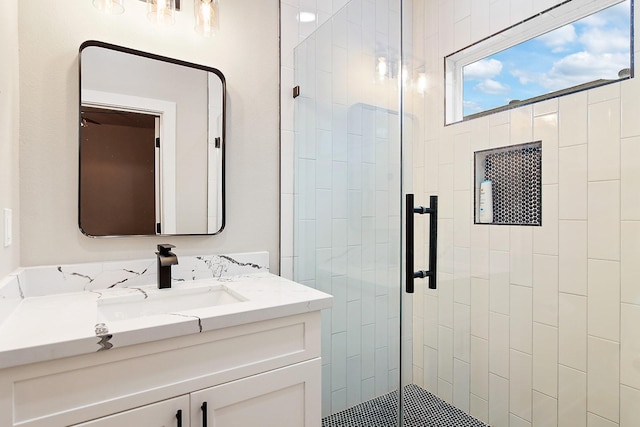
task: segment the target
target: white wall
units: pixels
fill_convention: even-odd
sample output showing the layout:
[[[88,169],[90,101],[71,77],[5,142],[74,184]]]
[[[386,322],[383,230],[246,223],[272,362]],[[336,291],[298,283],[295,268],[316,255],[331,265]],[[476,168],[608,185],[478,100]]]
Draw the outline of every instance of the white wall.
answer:
[[[637,327],[640,316],[640,245],[640,124],[640,80],[635,79],[444,127],[442,57],[556,3],[527,0],[413,0],[413,72],[423,67],[432,83],[425,97],[413,96],[411,107],[415,115],[424,119],[415,130],[414,187],[421,200],[434,193],[440,196],[439,265],[439,290],[416,294],[414,301],[415,352],[414,381],[493,426],[635,426],[640,424],[640,369],[638,365],[640,342]],[[542,139],[543,227],[525,227],[473,225],[472,157],[474,151]],[[424,240],[420,252],[425,257]]]
[[[18,0],[8,0],[0,3],[0,55],[3,64],[0,68],[0,278],[12,271],[18,266],[20,261],[19,219],[19,195],[18,154],[19,143],[18,136],[19,83],[18,66]],[[13,212],[13,244],[5,249],[4,245],[4,227],[3,208],[10,208]]]
[[[202,38],[194,32],[192,2],[185,2],[174,27],[158,29],[146,20],[144,3],[136,1],[126,2],[126,12],[119,16],[103,15],[88,1],[63,0],[54,7],[46,0],[32,0],[19,3],[20,69],[20,169],[22,266],[120,259],[151,256],[157,243],[166,241],[176,245],[178,254],[192,254],[268,250],[271,255],[271,270],[277,273],[279,253],[278,232],[279,224],[278,139],[278,3],[261,0],[239,0],[220,4],[220,33],[214,38]],[[227,78],[227,89],[226,228],[220,235],[208,237],[182,237],[91,239],[82,235],[77,226],[78,146],[78,50],[81,43],[89,38],[218,68]]]

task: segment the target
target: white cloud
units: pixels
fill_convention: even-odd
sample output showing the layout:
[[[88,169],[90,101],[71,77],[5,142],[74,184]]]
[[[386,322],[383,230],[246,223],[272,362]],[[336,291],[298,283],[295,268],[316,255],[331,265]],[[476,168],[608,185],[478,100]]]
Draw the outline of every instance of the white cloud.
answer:
[[[596,14],[593,14],[582,19],[580,22],[586,25],[594,27],[598,27],[603,26],[607,24],[607,20],[604,16]]]
[[[557,53],[567,50],[566,45],[576,41],[577,37],[576,31],[574,25],[569,24],[543,35],[538,38],[541,41],[547,46],[552,49],[552,52]]]
[[[506,85],[494,80],[490,79],[485,79],[477,85],[475,87],[479,90],[484,93],[493,95],[506,93],[511,89]]]
[[[570,31],[555,30],[539,38],[555,52],[565,44],[572,43],[581,45],[580,51],[571,53],[556,61],[544,72],[532,72],[525,67],[520,69],[510,70],[510,74],[517,78],[521,85],[539,84],[550,91],[558,90],[601,79],[617,79],[619,70],[629,67],[630,60],[629,55],[630,44],[628,30],[595,25],[600,21],[592,20],[591,25],[574,28]],[[580,34],[576,36],[576,28]]]
[[[620,70],[629,66],[629,55],[618,53],[614,54],[608,53],[596,54],[588,52],[579,52],[567,56],[554,63],[550,71],[540,76],[540,83],[549,90],[556,90],[600,79],[616,79]]]
[[[580,22],[593,27],[599,27],[607,25],[613,22],[621,22],[630,19],[630,4],[629,0],[623,2],[608,8],[597,13],[583,18]]]
[[[616,29],[603,30],[603,29],[595,27],[587,30],[580,37],[580,41],[584,46],[586,51],[594,53],[628,52],[630,48],[630,43],[629,34],[624,31]]]
[[[518,78],[519,83],[522,85],[527,85],[532,83],[536,83],[539,79],[535,74],[526,70],[516,69],[510,72],[514,77]]]
[[[466,113],[467,114],[471,114],[479,112],[485,110],[485,108],[484,108],[477,103],[472,101],[463,101],[463,106]]]
[[[628,29],[614,28],[607,26],[610,22],[619,22],[625,18],[620,14],[625,12],[619,8],[606,11],[610,16],[600,14],[591,16],[586,22],[586,26],[582,26],[578,29],[580,34],[575,41],[579,42],[582,47],[580,51],[572,53],[554,62],[552,66],[547,72],[532,76],[524,73],[511,73],[519,78],[521,84],[526,84],[534,80],[549,90],[557,90],[600,79],[617,79],[619,70],[629,67],[630,60],[629,56],[630,44]],[[557,32],[557,30],[547,35],[548,36]],[[559,36],[556,41],[562,40]],[[617,17],[617,21],[611,19]]]
[[[465,80],[475,80],[490,79],[500,74],[502,70],[503,66],[501,61],[494,59],[484,59],[468,65],[463,69]]]

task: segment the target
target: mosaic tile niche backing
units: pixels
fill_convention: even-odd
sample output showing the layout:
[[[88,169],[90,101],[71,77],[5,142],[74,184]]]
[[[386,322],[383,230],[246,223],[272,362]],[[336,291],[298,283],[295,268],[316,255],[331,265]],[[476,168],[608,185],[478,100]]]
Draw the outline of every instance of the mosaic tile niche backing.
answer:
[[[492,193],[493,224],[508,225],[519,225],[542,226],[541,190],[542,150],[541,141],[475,152],[475,223],[479,224],[480,185],[482,181],[491,181]]]

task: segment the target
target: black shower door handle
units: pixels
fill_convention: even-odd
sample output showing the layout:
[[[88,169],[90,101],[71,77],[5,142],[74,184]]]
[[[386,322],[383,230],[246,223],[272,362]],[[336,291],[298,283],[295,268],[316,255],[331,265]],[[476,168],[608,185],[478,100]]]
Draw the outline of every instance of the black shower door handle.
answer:
[[[438,196],[430,196],[430,207],[414,206],[414,194],[406,194],[405,212],[406,220],[406,293],[414,293],[414,278],[429,278],[428,288],[432,289],[436,289],[437,256],[437,224],[438,202]],[[420,214],[429,214],[429,227],[430,231],[429,244],[429,269],[414,271],[414,214]]]

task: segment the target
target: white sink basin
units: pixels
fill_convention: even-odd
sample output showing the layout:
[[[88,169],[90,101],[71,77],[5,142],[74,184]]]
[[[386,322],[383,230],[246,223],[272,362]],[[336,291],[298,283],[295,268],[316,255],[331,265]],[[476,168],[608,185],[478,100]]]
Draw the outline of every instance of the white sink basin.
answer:
[[[185,287],[166,289],[158,289],[154,287],[142,288],[143,292],[125,295],[109,296],[98,300],[98,316],[105,321],[115,321],[164,314],[184,312],[189,310],[237,303],[248,300],[222,285],[213,285],[211,286]]]

